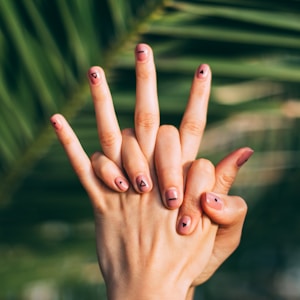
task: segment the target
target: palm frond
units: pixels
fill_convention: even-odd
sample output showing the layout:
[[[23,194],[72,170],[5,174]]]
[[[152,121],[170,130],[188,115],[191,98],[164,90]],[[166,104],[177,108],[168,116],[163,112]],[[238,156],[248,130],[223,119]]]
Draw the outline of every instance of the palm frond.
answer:
[[[26,276],[11,282],[16,268],[27,271],[33,260],[48,266],[48,276],[54,278],[63,261],[81,263],[74,278],[68,271],[53,283],[56,287],[69,280],[74,289],[74,282],[94,285],[93,281],[77,275],[88,269],[93,238],[90,208],[84,192],[73,174],[62,150],[58,144],[48,122],[49,115],[59,111],[72,123],[88,154],[99,148],[93,110],[85,73],[91,65],[100,65],[106,70],[121,128],[131,126],[135,95],[134,46],[139,41],[150,43],[154,50],[158,74],[158,85],[162,122],[178,125],[185,106],[194,69],[202,62],[210,63],[213,73],[213,85],[208,120],[208,128],[200,154],[209,157],[216,163],[224,153],[246,144],[253,147],[257,153],[242,173],[233,191],[253,199],[249,204],[263,219],[266,209],[262,199],[274,197],[278,206],[282,206],[279,199],[283,190],[291,200],[299,177],[299,161],[300,137],[298,133],[299,122],[300,40],[300,2],[296,0],[281,1],[231,0],[197,1],[131,0],[16,1],[0,1],[0,44],[1,48],[0,93],[0,194],[1,248],[7,263],[0,271],[7,280],[1,284],[0,299],[15,290],[15,296],[31,280],[46,276],[42,266],[35,272],[25,272]],[[269,297],[278,297],[279,291],[270,289],[275,285],[261,282],[260,286]],[[255,222],[257,215],[251,214],[248,228],[261,232]],[[273,225],[281,218],[274,208],[271,212]],[[229,279],[235,276],[229,264],[224,270]],[[280,235],[292,249],[292,243],[281,230]],[[9,256],[13,252],[25,254],[26,264],[21,257]],[[248,291],[251,300],[259,295]],[[85,241],[83,232],[88,232],[90,238]],[[57,254],[46,259],[50,250]],[[291,212],[286,207],[285,218]],[[68,258],[70,245],[74,249]],[[236,298],[227,290],[230,299]],[[235,285],[235,291],[240,291],[240,287]],[[246,229],[250,237],[252,230]],[[93,256],[91,264],[96,264]],[[270,237],[275,235],[269,230]]]

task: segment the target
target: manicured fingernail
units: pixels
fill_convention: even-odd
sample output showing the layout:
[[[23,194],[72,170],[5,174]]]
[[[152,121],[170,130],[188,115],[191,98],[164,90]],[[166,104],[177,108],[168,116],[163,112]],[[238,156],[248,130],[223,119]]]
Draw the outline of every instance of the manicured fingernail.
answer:
[[[165,193],[165,198],[168,206],[172,208],[173,207],[177,207],[176,199],[177,201],[178,199],[178,192],[176,188],[172,188],[168,189]]]
[[[222,210],[223,206],[223,202],[220,197],[212,193],[206,193],[206,202],[208,206],[214,209],[218,210]]]
[[[236,163],[237,166],[240,167],[245,163],[247,162],[250,157],[251,157],[254,152],[253,150],[249,148],[250,149],[245,150],[239,158]]]
[[[89,71],[88,76],[91,83],[92,84],[96,84],[100,82],[100,76],[101,78],[100,74],[99,70],[98,70],[95,68],[91,68]]]
[[[209,66],[207,64],[203,64],[199,66],[197,72],[197,77],[201,79],[201,78],[205,78],[207,75],[209,71]]]
[[[125,179],[121,177],[117,177],[115,180],[115,183],[120,190],[122,191],[126,191],[129,187],[128,183]]]
[[[136,182],[139,190],[142,192],[147,192],[149,189],[149,184],[145,176],[141,175],[136,178]]]
[[[136,47],[135,51],[136,57],[137,60],[143,62],[141,61],[145,61],[148,57],[148,47],[147,49],[146,45],[142,44],[138,44]]]
[[[54,116],[50,118],[50,121],[55,130],[60,130],[58,129],[62,128],[62,124],[60,120],[55,116]]]
[[[183,216],[180,220],[178,224],[178,230],[180,233],[185,234],[189,232],[190,231],[191,219],[189,216]]]

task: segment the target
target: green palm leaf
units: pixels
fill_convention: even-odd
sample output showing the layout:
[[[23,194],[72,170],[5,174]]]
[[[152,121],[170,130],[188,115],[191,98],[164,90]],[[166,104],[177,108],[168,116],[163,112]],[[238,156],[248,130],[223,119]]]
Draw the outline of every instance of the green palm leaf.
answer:
[[[94,114],[85,73],[91,65],[101,65],[107,74],[121,127],[132,126],[135,84],[133,49],[136,43],[142,41],[149,43],[154,49],[158,74],[162,121],[178,125],[185,105],[193,72],[201,62],[209,63],[213,71],[213,86],[208,121],[208,129],[200,154],[210,157],[215,162],[226,152],[246,144],[254,148],[257,153],[246,171],[242,172],[234,190],[252,199],[255,204],[271,190],[274,184],[284,186],[289,191],[294,191],[294,183],[283,176],[293,170],[299,180],[299,155],[300,143],[298,131],[299,109],[300,51],[300,4],[298,0],[280,1],[245,1],[223,0],[210,1],[116,0],[33,1],[29,0],[16,1],[1,0],[0,5],[0,105],[0,216],[1,226],[0,233],[3,256],[7,258],[7,264],[0,268],[0,274],[7,274],[1,286],[0,298],[4,298],[15,290],[15,296],[21,291],[28,281],[41,277],[53,276],[63,260],[70,265],[77,264],[78,268],[71,268],[51,283],[56,287],[72,285],[75,281],[87,294],[86,280],[78,275],[87,267],[93,242],[93,234],[90,226],[92,217],[87,197],[73,174],[62,150],[56,141],[47,119],[55,112],[62,112],[72,124],[88,153],[99,149],[95,127]],[[14,281],[12,269],[27,270],[33,261],[49,266],[49,274],[42,268]],[[21,251],[26,259],[19,256],[14,266],[10,253]],[[47,258],[47,248],[55,253]],[[259,184],[252,184],[260,173]],[[83,232],[90,233],[89,239],[85,240]],[[87,284],[94,285],[92,278]],[[97,265],[93,256],[92,265]]]

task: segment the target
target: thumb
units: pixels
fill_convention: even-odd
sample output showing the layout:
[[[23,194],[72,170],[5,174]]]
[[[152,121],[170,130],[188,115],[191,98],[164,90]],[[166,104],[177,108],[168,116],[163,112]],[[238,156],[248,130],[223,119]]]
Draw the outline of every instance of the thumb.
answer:
[[[201,206],[206,215],[215,223],[217,223],[221,228],[225,229],[229,234],[236,233],[240,234],[246,216],[247,210],[247,205],[243,198],[237,196],[233,196],[225,195],[214,193],[208,192],[210,193],[203,193],[201,197]]]
[[[235,180],[235,179],[240,168],[252,155],[255,152],[251,148],[245,147],[234,151],[228,155],[216,165],[216,179],[215,186],[213,190],[215,192],[223,194],[227,194]]]

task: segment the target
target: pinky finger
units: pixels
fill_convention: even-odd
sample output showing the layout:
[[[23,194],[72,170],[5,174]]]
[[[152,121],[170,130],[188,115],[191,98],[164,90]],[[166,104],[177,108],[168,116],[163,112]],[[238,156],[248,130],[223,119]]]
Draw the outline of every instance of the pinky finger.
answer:
[[[83,149],[76,135],[66,120],[61,114],[56,114],[49,118],[55,130],[56,134],[64,149],[74,170],[83,186],[89,195],[93,203],[98,203],[99,195],[101,188],[99,182],[94,173],[92,168],[91,163],[89,158]]]
[[[125,177],[120,169],[113,161],[108,158],[103,154],[99,152],[97,152],[92,155],[91,160],[92,166],[95,173],[98,178],[101,179],[104,184],[113,190],[119,192],[124,192],[128,190],[129,186],[127,179]]]

